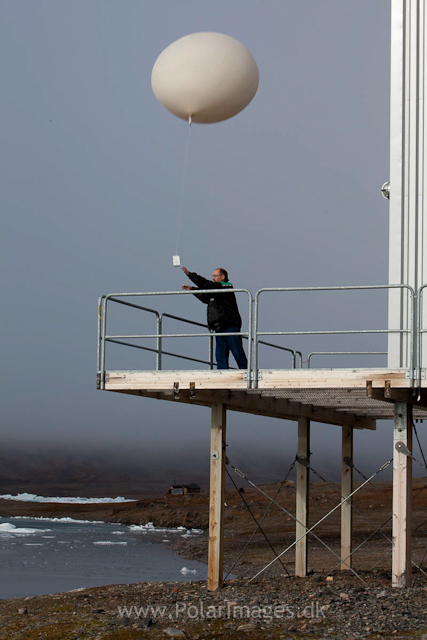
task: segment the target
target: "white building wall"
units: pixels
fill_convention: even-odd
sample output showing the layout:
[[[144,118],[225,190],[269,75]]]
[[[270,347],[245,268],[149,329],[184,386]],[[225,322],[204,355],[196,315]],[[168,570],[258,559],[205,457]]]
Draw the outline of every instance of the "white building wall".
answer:
[[[416,291],[422,284],[427,283],[427,270],[424,258],[424,248],[427,242],[427,226],[424,222],[424,194],[427,180],[424,152],[426,144],[424,125],[427,106],[424,100],[424,90],[426,85],[427,53],[425,0],[391,0],[391,91],[390,136],[390,214],[389,247],[389,284],[408,284]],[[389,293],[389,329],[409,329],[411,325],[411,308],[409,294],[395,290]],[[388,367],[410,367],[410,345],[407,335],[389,335],[388,348]],[[423,358],[427,367],[427,335]],[[425,316],[427,324],[427,306],[423,304],[426,311]]]

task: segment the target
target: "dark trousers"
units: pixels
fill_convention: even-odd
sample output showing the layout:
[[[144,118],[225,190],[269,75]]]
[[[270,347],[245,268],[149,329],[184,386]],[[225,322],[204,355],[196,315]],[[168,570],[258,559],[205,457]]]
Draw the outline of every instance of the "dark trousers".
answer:
[[[235,359],[239,369],[247,369],[247,360],[242,343],[242,336],[216,336],[216,355],[217,369],[229,369],[229,356],[230,350]],[[220,333],[237,332],[241,330],[236,327],[229,327],[220,331]]]

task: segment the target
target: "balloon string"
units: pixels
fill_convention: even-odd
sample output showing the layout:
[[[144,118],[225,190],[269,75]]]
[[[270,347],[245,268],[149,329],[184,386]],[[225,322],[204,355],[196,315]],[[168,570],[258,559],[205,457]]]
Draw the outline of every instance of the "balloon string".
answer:
[[[180,237],[180,233],[182,224],[182,216],[184,197],[184,192],[187,180],[188,166],[189,149],[190,145],[191,129],[192,119],[190,115],[189,120],[189,127],[186,146],[184,158],[183,170],[182,175],[181,188],[179,200],[177,220],[177,235],[176,248],[175,255],[178,255],[178,250]]]

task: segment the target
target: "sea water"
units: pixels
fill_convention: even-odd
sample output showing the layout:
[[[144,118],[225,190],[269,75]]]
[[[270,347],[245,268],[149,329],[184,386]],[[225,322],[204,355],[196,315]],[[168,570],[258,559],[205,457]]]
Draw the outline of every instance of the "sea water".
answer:
[[[54,593],[86,587],[136,582],[206,580],[208,567],[201,563],[182,559],[167,548],[167,543],[180,536],[189,537],[204,535],[202,531],[183,528],[173,529],[157,529],[150,524],[139,527],[63,519],[18,518],[0,518],[0,599]]]

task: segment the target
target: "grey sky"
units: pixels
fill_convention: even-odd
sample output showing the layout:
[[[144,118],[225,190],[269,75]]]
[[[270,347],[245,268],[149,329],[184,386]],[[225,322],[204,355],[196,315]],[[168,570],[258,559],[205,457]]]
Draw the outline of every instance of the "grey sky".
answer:
[[[193,126],[180,246],[181,261],[189,268],[210,277],[214,267],[225,266],[235,286],[255,290],[265,286],[303,286],[387,283],[388,207],[378,191],[388,176],[389,116],[389,0],[262,0],[204,1],[4,0],[0,5],[0,147],[2,291],[2,436],[12,442],[37,441],[122,450],[179,453],[185,466],[196,455],[207,455],[209,410],[95,391],[96,307],[98,295],[114,291],[148,291],[177,289],[187,280],[172,264],[176,235],[176,219],[188,125],[168,113],[151,95],[150,68],[163,48],[179,37],[197,31],[219,31],[236,37],[250,49],[260,68],[260,86],[254,101],[239,116],[221,124]],[[270,300],[265,312],[278,329],[282,318],[295,329],[344,321],[386,328],[385,296],[377,302],[300,303],[291,309],[286,301]],[[295,454],[295,424],[229,414],[229,448],[252,464],[260,451],[267,467]],[[357,434],[355,453],[377,448],[379,461],[387,459],[391,443],[384,424],[377,434]],[[315,427],[313,452],[339,451],[340,433],[336,427]],[[186,311],[197,320],[205,319],[202,304],[186,299]],[[343,340],[318,346],[346,348]],[[370,341],[368,347],[382,350],[385,345]]]

